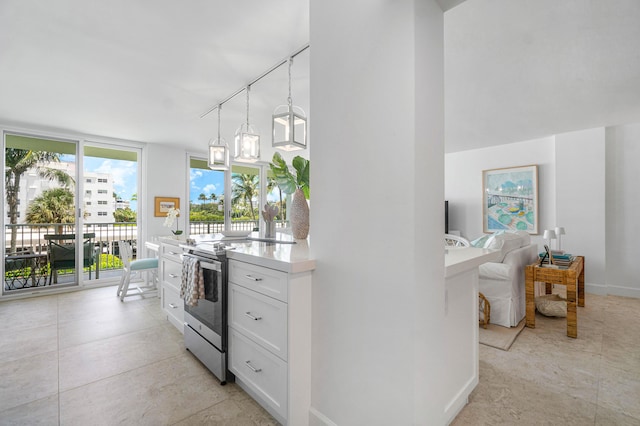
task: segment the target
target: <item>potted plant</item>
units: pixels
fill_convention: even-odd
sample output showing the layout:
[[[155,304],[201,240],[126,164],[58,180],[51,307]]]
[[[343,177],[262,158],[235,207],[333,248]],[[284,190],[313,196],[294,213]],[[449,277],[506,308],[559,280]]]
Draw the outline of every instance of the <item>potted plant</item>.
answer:
[[[309,229],[309,208],[306,200],[309,198],[310,189],[309,186],[309,173],[310,161],[297,155],[292,161],[292,166],[296,173],[292,173],[280,153],[276,152],[273,157],[270,167],[279,188],[286,194],[293,194],[290,216],[293,237],[299,239],[303,239],[307,237]]]

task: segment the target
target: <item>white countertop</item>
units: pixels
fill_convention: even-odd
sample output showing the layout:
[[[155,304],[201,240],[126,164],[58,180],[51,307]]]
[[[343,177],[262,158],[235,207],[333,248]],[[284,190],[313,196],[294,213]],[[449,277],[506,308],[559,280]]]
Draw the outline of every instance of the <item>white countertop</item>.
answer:
[[[500,250],[493,250],[471,247],[446,247],[445,258],[445,278],[447,278],[465,271],[475,268],[484,263],[496,261],[500,254]]]
[[[292,241],[296,244],[277,243],[257,241],[249,241],[241,239],[225,237],[221,234],[198,235],[190,237],[196,241],[195,249],[213,252],[213,244],[224,242],[228,245],[227,258],[243,261],[289,273],[297,273],[315,270],[315,260],[309,257],[309,244],[307,239],[299,240],[294,240],[290,234],[276,233],[276,241]],[[159,238],[160,242],[177,245],[186,244],[185,237],[177,238],[168,236]],[[258,232],[252,232],[249,237],[258,238]]]

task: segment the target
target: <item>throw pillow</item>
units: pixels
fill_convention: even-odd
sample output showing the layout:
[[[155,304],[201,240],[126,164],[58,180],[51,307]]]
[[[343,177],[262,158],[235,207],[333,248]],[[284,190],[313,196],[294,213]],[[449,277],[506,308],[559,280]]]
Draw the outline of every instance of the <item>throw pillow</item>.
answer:
[[[486,243],[488,239],[492,237],[492,235],[490,234],[486,234],[470,242],[471,246],[474,247],[480,248],[484,248]]]

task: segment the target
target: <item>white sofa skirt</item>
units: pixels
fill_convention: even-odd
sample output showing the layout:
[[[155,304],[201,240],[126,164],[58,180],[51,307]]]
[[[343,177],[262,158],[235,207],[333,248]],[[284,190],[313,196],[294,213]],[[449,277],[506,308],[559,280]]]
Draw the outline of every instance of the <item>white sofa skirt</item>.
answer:
[[[536,261],[538,255],[537,244],[530,245],[513,250],[506,254],[502,263],[485,263],[479,267],[479,290],[489,301],[491,308],[490,323],[507,327],[516,326],[525,317],[526,311],[524,267]]]

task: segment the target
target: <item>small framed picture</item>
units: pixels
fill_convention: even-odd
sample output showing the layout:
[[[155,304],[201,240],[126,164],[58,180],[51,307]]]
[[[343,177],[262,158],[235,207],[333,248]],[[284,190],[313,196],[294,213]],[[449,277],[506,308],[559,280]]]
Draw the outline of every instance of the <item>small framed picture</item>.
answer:
[[[502,230],[521,230],[533,234],[538,234],[538,182],[537,165],[488,170],[483,170],[483,232],[490,233]]]
[[[155,197],[155,211],[154,217],[162,217],[166,216],[168,211],[172,208],[179,209],[180,207],[180,199],[176,197]]]

